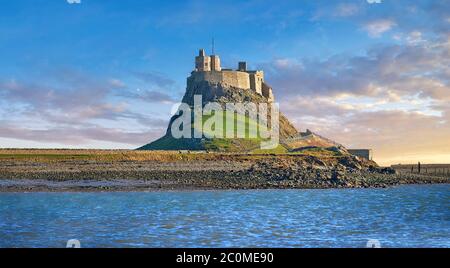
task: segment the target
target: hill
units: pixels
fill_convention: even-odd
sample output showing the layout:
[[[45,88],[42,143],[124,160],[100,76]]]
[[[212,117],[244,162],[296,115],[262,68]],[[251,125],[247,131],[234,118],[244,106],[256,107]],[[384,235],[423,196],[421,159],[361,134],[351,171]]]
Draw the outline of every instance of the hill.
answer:
[[[258,153],[293,153],[308,150],[319,151],[324,150],[331,154],[348,154],[343,146],[309,131],[301,134],[288,119],[280,112],[273,115],[278,117],[278,121],[272,119],[272,113],[277,111],[276,106],[272,112],[272,103],[274,99],[272,89],[264,80],[264,72],[260,70],[253,71],[247,70],[246,62],[240,62],[237,70],[221,69],[219,56],[215,55],[207,56],[204,50],[200,50],[198,55],[195,59],[195,69],[188,78],[186,90],[177,113],[171,118],[168,127],[164,136],[137,149],[144,150],[183,150]],[[195,107],[207,108],[212,103],[219,107],[220,111],[215,109],[209,113],[200,112],[200,116],[193,111]],[[274,138],[266,133],[279,133],[274,146],[270,147],[261,145]],[[229,104],[237,104],[230,120],[230,114],[225,111]],[[268,105],[267,112],[262,117],[259,113],[263,104]],[[178,130],[187,128],[187,132]],[[183,137],[180,137],[179,132],[183,132]],[[266,129],[274,131],[265,133]],[[236,130],[241,130],[240,136]],[[193,135],[198,132],[201,135]],[[172,130],[176,131],[175,136]],[[236,134],[230,136],[229,133]],[[207,124],[210,128],[205,127]]]
[[[245,124],[246,138],[209,138],[204,135],[200,138],[182,138],[178,139],[174,138],[171,132],[172,124],[180,115],[174,115],[171,119],[165,135],[157,140],[140,148],[144,150],[201,150],[234,151],[246,152],[258,149],[263,138],[259,135],[255,138],[251,138],[248,132],[251,125],[259,127],[257,119],[251,117],[249,113],[238,109],[234,121],[236,126],[241,123]],[[197,82],[188,81],[187,89],[182,101],[192,107],[194,106],[194,95],[202,95],[202,106],[210,102],[214,102],[220,104],[224,110],[227,103],[252,103],[256,104],[263,103],[267,103],[267,99],[255,92],[221,84],[213,84],[207,81]],[[292,138],[298,135],[298,131],[289,121],[284,115],[280,113],[279,118],[279,127],[280,139]],[[222,126],[216,126],[222,128],[225,137],[226,127],[225,113]],[[203,116],[202,121],[204,124],[211,116]],[[275,150],[280,150],[285,151],[285,147],[281,146]],[[269,110],[268,120],[270,121],[270,108]],[[193,118],[192,125],[194,125]]]

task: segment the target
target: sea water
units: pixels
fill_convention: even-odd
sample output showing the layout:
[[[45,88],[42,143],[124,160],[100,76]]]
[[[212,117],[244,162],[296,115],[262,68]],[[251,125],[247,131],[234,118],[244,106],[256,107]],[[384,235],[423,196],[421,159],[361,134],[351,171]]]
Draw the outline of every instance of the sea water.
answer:
[[[450,247],[450,185],[414,185],[380,189],[275,190],[190,191],[156,192],[108,192],[86,193],[0,193],[0,247],[65,247],[69,239],[78,239],[82,247],[365,247],[369,239],[377,239],[383,247]]]

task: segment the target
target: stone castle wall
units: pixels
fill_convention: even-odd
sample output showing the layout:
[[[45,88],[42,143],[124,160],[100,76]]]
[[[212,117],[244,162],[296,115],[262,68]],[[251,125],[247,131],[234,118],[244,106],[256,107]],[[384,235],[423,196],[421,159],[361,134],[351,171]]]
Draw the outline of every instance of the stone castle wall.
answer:
[[[194,82],[199,82],[206,81],[215,84],[222,84],[228,86],[247,90],[251,90],[267,98],[269,102],[273,102],[274,99],[271,87],[264,83],[264,72],[260,70],[255,70],[251,71],[247,70],[247,66],[246,62],[239,62],[238,66],[238,70],[226,69],[222,69],[220,65],[220,57],[216,55],[207,56],[204,49],[200,49],[198,56],[195,57],[195,68],[188,80]]]
[[[220,71],[211,71],[207,72],[203,71],[192,72],[191,79],[196,82],[207,81],[213,83],[221,83],[225,84],[229,86],[245,89],[251,89],[250,82],[250,76],[247,72],[233,71],[224,70]]]
[[[262,86],[264,79],[264,75],[262,71],[251,71],[253,72],[249,72],[250,80],[250,88],[254,90],[255,90],[255,92],[261,95],[262,95]]]
[[[220,60],[219,56],[215,55],[211,55],[210,58],[211,66],[211,70],[214,71],[221,71],[221,67]]]
[[[268,102],[272,102],[274,101],[274,97],[272,89],[270,86],[263,82],[262,81],[262,85],[261,92],[264,97],[268,99]]]

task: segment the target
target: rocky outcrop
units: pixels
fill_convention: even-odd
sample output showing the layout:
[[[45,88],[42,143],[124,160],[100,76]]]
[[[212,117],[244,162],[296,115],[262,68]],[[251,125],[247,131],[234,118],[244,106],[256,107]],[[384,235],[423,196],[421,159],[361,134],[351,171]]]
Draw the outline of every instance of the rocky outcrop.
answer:
[[[186,92],[182,99],[182,103],[186,103],[193,108],[194,102],[194,95],[202,95],[202,104],[203,106],[210,102],[216,102],[222,105],[225,110],[225,103],[244,103],[249,102],[257,104],[262,103],[267,103],[268,101],[265,97],[253,91],[232,87],[222,83],[211,83],[207,81],[195,81],[188,79]],[[206,144],[214,143],[213,139],[208,139],[204,137],[200,139],[190,138],[174,139],[171,134],[171,126],[174,121],[179,115],[174,115],[170,121],[165,135],[161,138],[138,149],[157,150],[206,150],[212,148],[207,148]],[[281,140],[294,137],[299,134],[297,130],[281,112],[279,118],[279,131]],[[245,146],[246,142],[242,142],[237,139],[234,141],[230,139],[227,143],[232,144],[239,143],[240,151],[247,152],[255,148],[255,144],[248,142],[248,146]],[[270,108],[268,114],[268,120],[270,123]],[[242,114],[245,114],[245,111],[237,111]],[[236,148],[235,145],[230,147]],[[227,149],[221,148],[222,151]]]

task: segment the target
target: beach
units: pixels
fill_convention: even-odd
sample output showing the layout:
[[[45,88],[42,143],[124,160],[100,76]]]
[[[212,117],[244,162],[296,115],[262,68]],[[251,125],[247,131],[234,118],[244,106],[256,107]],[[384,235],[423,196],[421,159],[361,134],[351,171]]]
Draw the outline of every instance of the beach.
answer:
[[[112,150],[0,150],[0,192],[72,191],[141,191],[239,189],[298,189],[321,188],[377,188],[405,184],[449,183],[450,179],[447,175],[420,174],[397,172],[393,169],[374,166],[373,162],[364,161],[348,156],[341,157],[304,155],[271,155],[189,152]]]

